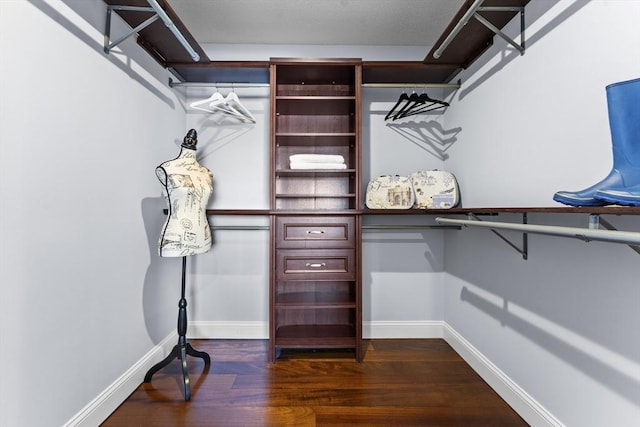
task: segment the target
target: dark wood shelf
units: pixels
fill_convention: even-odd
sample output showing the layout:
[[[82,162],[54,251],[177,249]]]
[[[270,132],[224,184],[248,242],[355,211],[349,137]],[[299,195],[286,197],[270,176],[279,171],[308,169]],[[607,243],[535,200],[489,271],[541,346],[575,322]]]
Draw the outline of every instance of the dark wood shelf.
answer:
[[[207,215],[230,215],[267,216],[276,214],[281,215],[339,215],[343,214],[352,215],[389,215],[435,215],[486,214],[519,213],[577,214],[598,214],[621,215],[640,215],[640,207],[632,207],[611,205],[613,206],[593,207],[490,207],[466,208],[438,209],[415,209],[397,210],[363,209],[329,210],[325,211],[311,210],[287,210],[253,209],[207,209]],[[168,210],[164,210],[165,215]]]
[[[311,309],[320,308],[335,308],[339,309],[350,308],[355,308],[355,301],[352,293],[346,292],[286,292],[282,293],[277,293],[276,309],[289,308],[299,308],[303,309],[307,308]]]
[[[269,71],[270,63],[267,61],[215,61],[194,63],[192,62],[170,63],[169,68],[185,82],[198,83],[207,83],[211,84],[220,83],[239,83],[262,84],[269,85]]]
[[[475,0],[466,0],[463,5],[448,25],[425,58],[423,63],[428,67],[437,66],[448,67],[452,70],[459,69],[466,69],[493,44],[495,34],[480,22],[472,17],[444,51],[439,59],[434,59],[433,54],[452,31],[456,25],[473,4]],[[483,11],[479,13],[498,29],[502,29],[520,12],[516,11]],[[482,3],[482,7],[525,7],[531,0],[486,0]]]
[[[308,101],[315,101],[326,100],[337,101],[344,100],[351,101],[355,99],[355,96],[343,96],[323,95],[325,96],[317,95],[305,95],[301,96],[276,96],[276,100],[285,100]]]
[[[333,348],[338,347],[351,348],[356,346],[355,331],[353,325],[295,325],[283,326],[276,329],[275,347],[298,348]]]
[[[433,53],[440,45],[472,4],[474,0],[467,0],[448,25],[432,49],[423,60],[409,61],[362,61],[362,83],[450,83],[462,69],[466,69],[488,48],[492,45],[495,37],[494,33],[475,19],[471,19],[454,39],[439,59],[433,58]],[[194,63],[183,47],[164,24],[159,20],[140,31],[138,41],[141,46],[162,65],[169,68],[185,82],[202,83],[269,83],[269,61],[211,61],[166,0],[157,1],[201,58],[199,62]],[[518,12],[499,12],[485,11],[480,14],[501,30]],[[116,11],[133,29],[147,18],[144,13],[125,11]],[[524,7],[531,0],[485,0],[482,6],[509,6]],[[104,0],[107,4],[112,5],[148,7],[146,0]],[[284,65],[298,66],[302,61],[295,58],[274,58]],[[311,85],[324,79],[322,72],[308,76],[306,83]],[[331,58],[306,60],[306,64],[315,64],[322,65],[336,60]],[[294,85],[296,76],[292,74],[290,79],[285,75],[281,83],[285,85]],[[337,72],[336,88],[343,83],[344,78]],[[356,58],[345,61],[357,62]]]
[[[162,21],[158,19],[147,27],[139,31],[137,40],[138,44],[163,66],[167,67],[175,63],[189,63],[191,67],[195,63],[182,45]],[[166,0],[157,0],[158,4],[166,13],[180,32],[200,57],[200,63],[210,63],[209,58]],[[131,28],[135,28],[151,16],[150,13],[121,10],[114,10]],[[145,0],[104,0],[109,6],[124,6],[149,7],[149,3]]]

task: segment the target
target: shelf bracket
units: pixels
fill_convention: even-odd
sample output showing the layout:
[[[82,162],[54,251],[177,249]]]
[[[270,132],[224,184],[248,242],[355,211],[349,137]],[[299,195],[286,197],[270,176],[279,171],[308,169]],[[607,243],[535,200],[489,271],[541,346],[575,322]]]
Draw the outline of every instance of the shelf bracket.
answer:
[[[433,59],[439,59],[452,41],[469,21],[473,17],[494,33],[502,38],[515,48],[523,55],[525,51],[525,16],[524,7],[510,6],[490,6],[482,7],[483,0],[475,0],[468,10],[460,19],[452,30],[433,54]],[[498,28],[477,12],[483,11],[490,12],[520,12],[521,38],[521,44],[517,43],[505,34]]]
[[[173,34],[195,62],[200,60],[199,54],[197,53],[178,29],[170,18],[157,2],[156,0],[146,0],[150,7],[108,5],[107,9],[106,22],[104,41],[104,51],[107,55],[119,44],[133,35],[138,33],[160,18],[165,25]],[[118,11],[153,13],[153,15],[131,30],[115,40],[111,42],[111,19],[113,10]]]
[[[479,7],[473,16],[477,20],[493,32],[511,45],[520,52],[523,56],[525,52],[525,7],[495,7]],[[516,11],[520,13],[520,25],[521,29],[520,34],[520,44],[516,43],[516,42],[491,23],[488,20],[478,13],[483,11]]]
[[[113,10],[122,11],[143,12],[152,13],[155,11],[150,7],[122,6],[110,6],[107,7],[106,24],[104,42],[104,51],[107,55],[114,48],[122,42],[143,29],[157,20],[159,16],[155,14],[114,41],[111,41],[111,19]]]
[[[506,243],[520,254],[522,255],[523,260],[528,260],[528,234],[525,232],[522,233],[522,249],[499,232],[494,229],[489,229],[493,233]],[[482,221],[478,216],[472,213],[468,213],[469,220]],[[526,213],[522,213],[522,224],[527,224],[528,219]]]
[[[598,214],[589,214],[589,223],[588,225],[589,229],[600,229],[600,227],[605,228],[603,229],[614,231],[618,231],[618,229],[613,225]],[[628,247],[640,255],[640,245],[629,244]]]

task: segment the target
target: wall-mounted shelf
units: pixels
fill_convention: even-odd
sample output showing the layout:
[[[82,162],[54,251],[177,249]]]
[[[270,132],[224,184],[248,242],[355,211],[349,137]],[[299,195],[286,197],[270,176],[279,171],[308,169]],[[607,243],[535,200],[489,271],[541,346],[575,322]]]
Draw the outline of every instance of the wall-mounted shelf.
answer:
[[[625,244],[640,255],[640,232],[626,231],[620,231],[600,215],[640,215],[640,207],[606,206],[604,207],[583,207],[543,208],[509,208],[495,209],[487,208],[467,212],[467,220],[438,217],[434,220],[439,224],[488,228],[506,243],[522,255],[523,259],[528,259],[528,233],[579,239],[586,242],[597,241]],[[553,226],[529,224],[527,214],[531,212],[554,214],[555,213],[587,214],[589,217],[587,227],[583,228],[577,227]],[[487,221],[482,219],[477,215],[496,215],[500,213],[514,213],[522,215],[522,223]],[[520,247],[496,230],[506,230],[522,232],[522,243]],[[464,211],[468,209],[460,209]]]
[[[467,0],[452,20],[432,49],[422,61],[363,61],[362,66],[362,86],[391,84],[435,85],[452,83],[459,72],[472,64],[492,44],[496,33],[476,19],[470,19],[455,36],[438,59],[433,58],[433,53],[456,27],[458,23],[472,7],[478,7],[478,0]],[[159,21],[151,24],[139,32],[138,43],[163,66],[170,69],[178,81],[176,85],[183,83],[211,84],[222,83],[269,84],[269,61],[211,61],[170,6],[166,0],[155,0],[166,13],[177,28],[200,56],[200,61],[194,62],[181,44],[165,25]],[[479,5],[486,10],[479,12],[495,29],[502,30],[530,0],[485,0]],[[122,10],[116,12],[133,28],[144,22],[145,17],[138,12]],[[108,4],[114,6],[148,7],[148,0],[103,0]],[[515,10],[490,10],[494,8],[510,8]]]
[[[160,7],[163,15],[169,20],[167,25],[162,19],[158,19],[136,32],[138,44],[163,66],[167,67],[169,63],[193,62],[194,59],[185,48],[185,41],[196,53],[200,62],[208,62],[209,58],[171,7],[166,0],[153,0],[154,7]],[[133,29],[142,25],[149,17],[149,13],[141,13],[139,9],[150,8],[150,2],[146,0],[104,0],[106,4],[113,8],[107,12],[114,11]],[[174,31],[175,31],[185,38],[181,41]]]
[[[514,213],[518,214],[527,213],[570,214],[598,214],[621,215],[640,215],[640,207],[615,206],[593,207],[488,207],[466,208],[436,209],[399,209],[395,210],[385,209],[357,209],[349,210],[350,214],[367,216],[372,215],[402,216],[409,215],[466,215],[470,214],[483,215],[496,215],[504,213]],[[311,213],[318,215],[319,211],[290,210],[250,209],[207,209],[207,215],[252,216],[266,216],[275,214],[282,215],[290,214],[297,215]],[[336,211],[327,210],[319,213],[329,215],[344,214],[344,210]]]
[[[297,216],[307,214],[330,216],[347,212],[351,215],[360,216],[415,216],[420,215],[435,216],[436,225],[370,225],[369,229],[415,229],[419,228],[430,229],[459,229],[463,227],[472,226],[487,228],[515,250],[526,260],[528,256],[528,233],[574,238],[585,241],[603,241],[615,243],[627,244],[631,249],[640,254],[640,232],[619,231],[600,215],[640,215],[640,207],[614,206],[603,207],[501,207],[434,209],[406,209],[402,210],[362,209],[331,211],[278,210],[276,214]],[[557,214],[575,214],[588,215],[588,223],[586,228],[572,227],[542,226],[528,223],[528,213]],[[274,215],[277,211],[269,210],[227,210],[213,209],[207,211],[207,215],[260,215],[265,216]],[[522,214],[522,223],[485,221],[479,217],[496,216],[500,214]],[[522,232],[522,243],[518,245],[501,234],[498,229]],[[464,215],[469,218],[465,220],[441,217],[440,215]],[[363,225],[363,230],[368,227]]]
[[[531,0],[467,0],[454,17],[423,61],[425,65],[432,66],[448,67],[450,74],[449,80],[454,78],[457,72],[468,67],[474,62],[491,46],[496,35],[495,30],[502,30]],[[482,18],[492,25],[493,30],[477,19],[469,19],[465,21],[471,11],[478,8],[485,9],[480,12]],[[444,43],[446,47],[437,58],[433,56]],[[524,29],[524,22],[520,21]]]

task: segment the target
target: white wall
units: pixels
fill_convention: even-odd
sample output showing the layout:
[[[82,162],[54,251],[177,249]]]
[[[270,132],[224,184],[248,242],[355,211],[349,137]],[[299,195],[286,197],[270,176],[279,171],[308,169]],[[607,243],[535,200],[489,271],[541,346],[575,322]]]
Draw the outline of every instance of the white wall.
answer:
[[[269,230],[240,231],[236,230],[213,230],[214,244],[210,252],[197,257],[197,277],[192,288],[193,294],[190,319],[197,325],[190,330],[189,335],[203,337],[268,338]],[[220,114],[211,114],[192,109],[187,109],[187,126],[199,132],[199,162],[211,170],[214,176],[214,193],[208,207],[214,209],[269,209],[269,129],[270,123],[269,100],[269,88],[189,88],[185,89],[186,103],[208,98],[218,89],[225,97],[230,91],[235,91],[241,102],[257,120],[255,124],[245,122]],[[268,226],[268,217],[213,216],[209,219],[212,226]]]
[[[0,325],[0,426],[62,426],[175,329],[180,276],[179,259],[158,262],[155,247],[164,205],[154,171],[155,165],[178,154],[177,143],[185,133],[185,116],[181,102],[167,86],[167,73],[130,39],[108,57],[102,50],[106,5],[100,0],[40,1],[11,0],[0,2],[0,159],[1,234]],[[115,21],[114,33],[127,28]]]
[[[446,235],[444,320],[558,420],[568,426],[636,426],[640,421],[640,294],[638,284],[638,254],[622,244],[593,243],[530,234],[528,261],[486,230],[466,229]],[[474,67],[461,75],[463,84],[443,120],[446,128],[462,127],[457,141],[450,151],[450,165],[460,181],[465,207],[490,206],[558,206],[551,198],[557,189],[578,190],[600,181],[611,168],[611,140],[609,134],[605,90],[607,84],[639,77],[640,1],[539,1],[527,5],[527,52],[521,57],[499,41]],[[587,227],[587,216],[529,214],[529,223]],[[640,231],[638,217],[607,217],[620,229]],[[521,218],[517,215],[501,215],[498,220],[519,222]],[[515,36],[520,28],[511,24],[507,32]],[[505,233],[519,243],[520,234]]]

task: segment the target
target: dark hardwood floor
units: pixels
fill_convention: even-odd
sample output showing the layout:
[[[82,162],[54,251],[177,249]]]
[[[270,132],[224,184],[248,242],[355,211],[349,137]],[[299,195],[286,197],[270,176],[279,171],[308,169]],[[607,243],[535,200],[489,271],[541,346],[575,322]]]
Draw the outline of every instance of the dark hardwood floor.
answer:
[[[453,350],[447,343],[439,339],[371,340],[365,342],[364,362],[358,364],[351,353],[331,351],[303,352],[284,352],[275,364],[268,363],[268,342],[261,340],[190,340],[194,348],[210,353],[212,363],[207,372],[201,359],[188,357],[192,396],[189,402],[184,402],[181,368],[177,359],[155,374],[151,382],[143,384],[104,422],[102,426],[190,426],[220,426],[224,427],[245,426],[462,426],[523,426],[527,425]]]

